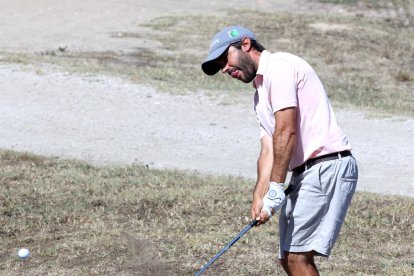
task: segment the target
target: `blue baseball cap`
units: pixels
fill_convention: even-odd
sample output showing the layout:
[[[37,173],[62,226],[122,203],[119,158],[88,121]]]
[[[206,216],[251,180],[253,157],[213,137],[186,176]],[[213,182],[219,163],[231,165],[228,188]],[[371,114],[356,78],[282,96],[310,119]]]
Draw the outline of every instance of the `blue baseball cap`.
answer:
[[[208,75],[213,75],[217,73],[221,69],[219,65],[214,61],[218,58],[226,51],[230,44],[241,41],[243,38],[247,37],[253,40],[257,40],[254,35],[250,30],[239,26],[230,26],[217,33],[213,38],[210,47],[209,54],[205,61],[201,65],[203,71]]]

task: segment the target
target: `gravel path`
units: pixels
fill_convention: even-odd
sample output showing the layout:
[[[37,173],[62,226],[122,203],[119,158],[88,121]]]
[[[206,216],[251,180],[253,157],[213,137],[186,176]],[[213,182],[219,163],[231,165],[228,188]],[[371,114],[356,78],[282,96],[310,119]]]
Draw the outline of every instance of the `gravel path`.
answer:
[[[91,161],[96,164],[123,164],[140,163],[159,168],[176,168],[199,171],[203,173],[244,176],[254,178],[256,171],[255,165],[259,149],[257,126],[251,103],[240,105],[223,105],[197,93],[190,96],[174,96],[157,92],[153,88],[131,83],[122,79],[99,76],[85,76],[66,73],[51,67],[41,68],[42,74],[35,73],[40,68],[0,63],[0,147],[10,149]],[[93,51],[130,50],[136,47],[136,40],[118,39],[112,37],[115,32],[136,32],[140,23],[164,14],[201,14],[207,11],[219,13],[223,8],[232,7],[262,10],[269,9],[302,12],[321,12],[320,4],[303,1],[247,1],[190,1],[144,0],[137,6],[134,1],[62,1],[42,0],[29,2],[21,0],[11,1],[0,0],[0,36],[1,50],[17,52],[38,52],[69,45],[71,50]],[[360,180],[358,189],[382,193],[400,194],[414,196],[414,179],[411,166],[414,162],[414,147],[410,144],[414,139],[414,121],[410,119],[391,118],[383,119],[369,119],[364,113],[347,110],[336,110],[338,121],[349,137],[354,148],[353,152],[360,164]],[[323,5],[324,12],[350,13],[354,11],[335,6]],[[167,2],[170,8],[164,9]]]
[[[0,104],[0,147],[21,151],[28,151],[46,155],[50,155],[87,160],[97,164],[124,164],[139,163],[158,168],[177,168],[198,171],[202,173],[226,175],[234,175],[254,178],[256,171],[255,166],[259,148],[257,125],[250,102],[243,105],[222,105],[202,95],[182,96],[174,96],[156,91],[152,88],[130,83],[122,79],[95,76],[91,77],[72,75],[65,73],[47,72],[39,75],[27,69],[23,71],[18,66],[0,65],[0,91],[2,100]],[[382,193],[404,194],[414,196],[414,181],[410,166],[414,160],[414,148],[408,144],[414,137],[414,121],[391,118],[383,119],[369,119],[362,113],[352,111],[340,110],[335,113],[340,124],[350,138],[354,148],[353,152],[360,164],[360,176],[359,189]]]

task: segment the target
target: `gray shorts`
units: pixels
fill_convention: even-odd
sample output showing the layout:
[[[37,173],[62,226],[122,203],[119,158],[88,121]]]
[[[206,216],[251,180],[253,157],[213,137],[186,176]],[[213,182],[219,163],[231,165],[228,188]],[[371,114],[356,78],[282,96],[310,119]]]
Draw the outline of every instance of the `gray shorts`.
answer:
[[[321,162],[313,166],[309,169],[298,175],[293,174],[289,185],[295,185],[294,189],[289,195],[285,203],[282,207],[279,219],[280,235],[280,241],[279,258],[284,259],[284,252],[304,252],[315,251],[317,255],[325,256],[329,256],[332,248],[336,241],[356,187],[358,176],[358,171],[357,164],[353,156],[349,156],[337,160]]]

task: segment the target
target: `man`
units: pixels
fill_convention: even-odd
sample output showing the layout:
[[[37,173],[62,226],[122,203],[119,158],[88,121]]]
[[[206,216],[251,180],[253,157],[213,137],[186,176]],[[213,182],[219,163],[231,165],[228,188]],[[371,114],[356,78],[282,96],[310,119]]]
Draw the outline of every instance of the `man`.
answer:
[[[251,216],[263,224],[281,207],[281,212],[279,220],[280,236],[279,260],[288,275],[319,275],[314,262],[314,256],[329,256],[338,235],[356,186],[358,174],[357,164],[350,151],[351,147],[347,138],[337,124],[332,108],[320,79],[308,63],[299,57],[284,52],[270,53],[257,41],[254,34],[249,30],[239,26],[231,26],[217,33],[212,40],[208,57],[202,64],[202,70],[208,75],[213,75],[219,71],[246,83],[252,82],[256,90],[254,98],[255,110],[260,126],[261,149],[257,164],[258,177],[253,194],[253,201],[251,209]],[[284,185],[288,170],[293,172],[287,191],[291,191],[285,198]]]

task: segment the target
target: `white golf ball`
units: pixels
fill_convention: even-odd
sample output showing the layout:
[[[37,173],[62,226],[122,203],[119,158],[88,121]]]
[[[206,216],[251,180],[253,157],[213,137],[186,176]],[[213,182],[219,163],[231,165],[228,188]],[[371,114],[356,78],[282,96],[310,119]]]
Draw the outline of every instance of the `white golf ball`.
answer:
[[[28,249],[24,248],[23,248],[19,250],[18,253],[18,257],[21,259],[27,259],[30,255],[30,253]]]

